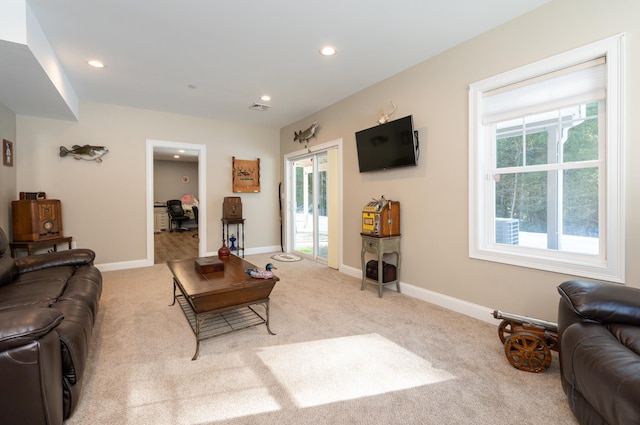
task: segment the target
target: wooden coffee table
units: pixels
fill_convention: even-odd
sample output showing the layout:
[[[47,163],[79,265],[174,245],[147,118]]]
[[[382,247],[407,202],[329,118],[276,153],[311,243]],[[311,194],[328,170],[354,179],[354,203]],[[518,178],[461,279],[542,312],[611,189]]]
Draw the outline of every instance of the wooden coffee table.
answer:
[[[192,360],[196,360],[199,354],[200,341],[245,328],[265,324],[270,335],[275,335],[269,328],[269,295],[279,278],[261,279],[251,277],[245,273],[245,269],[257,267],[252,264],[232,254],[228,259],[223,259],[224,271],[200,274],[195,267],[195,259],[190,259],[166,262],[173,275],[173,305],[178,302],[191,326],[196,338],[196,350]],[[265,308],[264,317],[253,308],[259,304]]]

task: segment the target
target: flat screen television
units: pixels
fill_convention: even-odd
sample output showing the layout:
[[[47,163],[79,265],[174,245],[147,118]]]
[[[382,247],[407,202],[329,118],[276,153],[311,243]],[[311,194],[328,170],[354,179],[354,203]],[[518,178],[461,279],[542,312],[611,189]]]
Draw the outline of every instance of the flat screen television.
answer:
[[[419,144],[417,131],[414,131],[412,115],[391,121],[355,133],[359,166],[360,173],[406,166],[416,166],[419,154]]]

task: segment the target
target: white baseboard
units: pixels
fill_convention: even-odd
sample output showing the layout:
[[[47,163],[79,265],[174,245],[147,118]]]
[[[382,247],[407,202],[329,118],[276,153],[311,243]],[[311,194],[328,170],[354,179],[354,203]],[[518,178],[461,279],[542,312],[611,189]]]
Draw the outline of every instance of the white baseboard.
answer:
[[[498,322],[492,315],[493,309],[445,295],[406,283],[400,282],[402,294],[425,301],[456,312],[491,324],[497,324]],[[340,271],[353,277],[362,278],[362,270],[351,267],[342,265]],[[396,291],[395,285],[391,285],[385,288]]]
[[[154,263],[150,264],[145,260],[135,260],[133,261],[119,262],[115,263],[111,263],[97,264],[96,266],[101,272],[121,270],[137,268],[152,266]]]
[[[150,262],[145,259],[143,260],[137,260],[121,262],[98,264],[95,266],[102,272],[120,270],[153,266],[154,265],[153,260]],[[280,252],[280,246],[273,246],[269,247],[265,247],[246,249],[245,255],[259,254],[275,252]],[[205,256],[217,256],[217,251],[213,252],[209,252],[205,253]]]
[[[280,250],[280,246],[273,246],[269,247],[264,247],[252,248],[246,249],[246,250],[244,254],[247,255],[261,254],[275,252],[279,252]],[[205,253],[205,256],[216,256],[218,255],[217,250],[214,252],[209,252]],[[232,253],[237,254],[235,251]]]
[[[467,316],[489,323],[494,324],[498,323],[497,319],[493,318],[493,309],[432,291],[413,285],[402,282],[400,284],[402,293],[408,296],[431,303]],[[95,266],[102,272],[144,267],[152,266],[153,263],[149,264],[147,260],[136,260],[134,261],[102,264]],[[280,251],[280,246],[270,246],[257,248],[247,249],[244,255],[260,254]],[[353,267],[341,265],[339,271],[356,278],[362,279],[362,271]],[[207,253],[206,256],[217,256],[217,252]],[[395,290],[395,286],[391,285],[387,289]]]
[[[261,247],[257,248],[253,248],[247,249],[246,254],[247,255],[259,254],[272,253],[277,253],[281,252],[281,248],[279,245],[277,246]]]

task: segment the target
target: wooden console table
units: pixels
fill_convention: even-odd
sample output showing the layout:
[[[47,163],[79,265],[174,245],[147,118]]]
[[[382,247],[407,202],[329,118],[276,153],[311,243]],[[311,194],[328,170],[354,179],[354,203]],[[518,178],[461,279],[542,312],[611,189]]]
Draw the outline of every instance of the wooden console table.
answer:
[[[44,240],[36,241],[28,241],[10,242],[11,256],[16,259],[16,249],[26,249],[28,255],[32,255],[34,249],[46,247],[53,247],[53,251],[57,253],[57,245],[60,244],[67,243],[70,250],[72,247],[72,236],[67,237],[53,238]]]
[[[370,236],[365,234],[361,234],[362,238],[362,249],[361,253],[362,275],[363,273],[361,290],[365,290],[367,280],[371,281],[379,286],[379,297],[382,298],[383,286],[396,283],[397,292],[400,293],[400,264],[401,260],[400,245],[400,235],[395,236],[381,237]],[[384,254],[392,254],[393,252],[396,256],[396,279],[388,282],[384,282],[383,263],[383,258]],[[373,253],[377,255],[378,265],[378,280],[376,281],[368,278],[366,274],[365,252]]]

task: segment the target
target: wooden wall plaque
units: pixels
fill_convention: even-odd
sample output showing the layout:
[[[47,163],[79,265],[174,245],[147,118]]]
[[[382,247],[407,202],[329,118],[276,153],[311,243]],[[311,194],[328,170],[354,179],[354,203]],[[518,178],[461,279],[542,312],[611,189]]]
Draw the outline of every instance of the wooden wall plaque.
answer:
[[[233,173],[233,193],[243,193],[260,192],[260,159],[252,160],[240,160],[233,157],[232,163]]]

